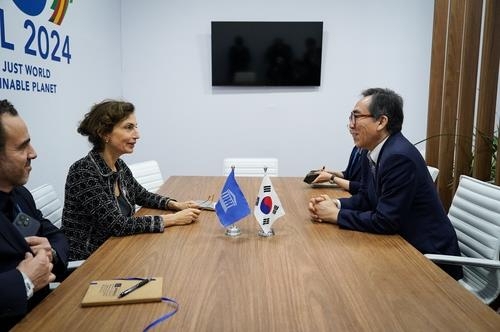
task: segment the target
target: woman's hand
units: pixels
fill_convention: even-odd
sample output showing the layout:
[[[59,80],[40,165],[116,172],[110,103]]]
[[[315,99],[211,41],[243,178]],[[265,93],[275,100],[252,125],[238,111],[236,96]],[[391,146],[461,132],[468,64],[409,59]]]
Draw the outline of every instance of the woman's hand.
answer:
[[[162,216],[164,223],[164,227],[167,227],[177,225],[185,225],[190,224],[198,220],[199,215],[201,210],[194,208],[187,208],[173,214],[163,215]]]
[[[191,201],[179,202],[171,200],[172,201],[169,201],[168,207],[169,209],[179,211],[184,210],[190,208],[198,208],[198,204],[194,201]]]

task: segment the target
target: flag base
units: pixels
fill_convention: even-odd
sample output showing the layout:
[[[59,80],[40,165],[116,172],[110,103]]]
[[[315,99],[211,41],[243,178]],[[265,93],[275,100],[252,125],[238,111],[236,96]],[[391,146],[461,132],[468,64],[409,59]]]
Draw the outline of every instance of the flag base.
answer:
[[[260,229],[258,233],[259,236],[266,237],[270,237],[275,235],[273,228],[272,230],[271,228],[269,232],[265,232],[264,230]]]
[[[232,237],[239,236],[241,234],[241,230],[236,226],[234,224],[226,228],[225,235],[228,236]]]

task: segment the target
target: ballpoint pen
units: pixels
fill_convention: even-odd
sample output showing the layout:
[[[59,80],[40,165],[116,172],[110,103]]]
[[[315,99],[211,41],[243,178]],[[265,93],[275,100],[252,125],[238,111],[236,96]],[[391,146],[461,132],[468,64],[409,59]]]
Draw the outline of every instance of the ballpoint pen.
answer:
[[[140,281],[140,282],[121,292],[118,296],[118,298],[121,298],[129,294],[139,288],[143,286],[152,280],[155,280],[151,278],[147,278]]]

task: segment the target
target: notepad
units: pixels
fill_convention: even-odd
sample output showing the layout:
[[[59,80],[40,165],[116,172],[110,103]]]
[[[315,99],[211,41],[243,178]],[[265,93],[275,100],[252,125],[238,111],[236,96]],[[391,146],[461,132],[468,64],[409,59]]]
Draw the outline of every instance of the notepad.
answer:
[[[118,298],[118,295],[125,290],[140,282],[140,280],[122,280],[118,279],[112,280],[99,280],[90,282],[88,289],[81,303],[81,307],[124,304],[136,303],[157,302],[161,301],[162,295],[163,278],[159,277],[154,277],[154,280],[152,280],[143,286],[135,290],[122,298]]]
[[[216,202],[214,202],[210,200],[195,200],[196,203],[201,210],[214,211]]]
[[[339,188],[339,186],[335,183],[325,182],[321,182],[323,183],[312,183],[309,185],[313,188]]]

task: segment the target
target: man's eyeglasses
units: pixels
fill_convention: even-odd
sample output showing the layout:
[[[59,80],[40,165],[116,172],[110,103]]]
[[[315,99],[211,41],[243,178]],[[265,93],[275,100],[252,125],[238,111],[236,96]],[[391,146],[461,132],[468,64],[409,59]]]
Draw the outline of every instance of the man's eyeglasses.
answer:
[[[351,126],[355,126],[356,124],[357,119],[361,118],[365,118],[372,117],[374,116],[370,114],[358,114],[351,112],[349,118],[349,123]]]

